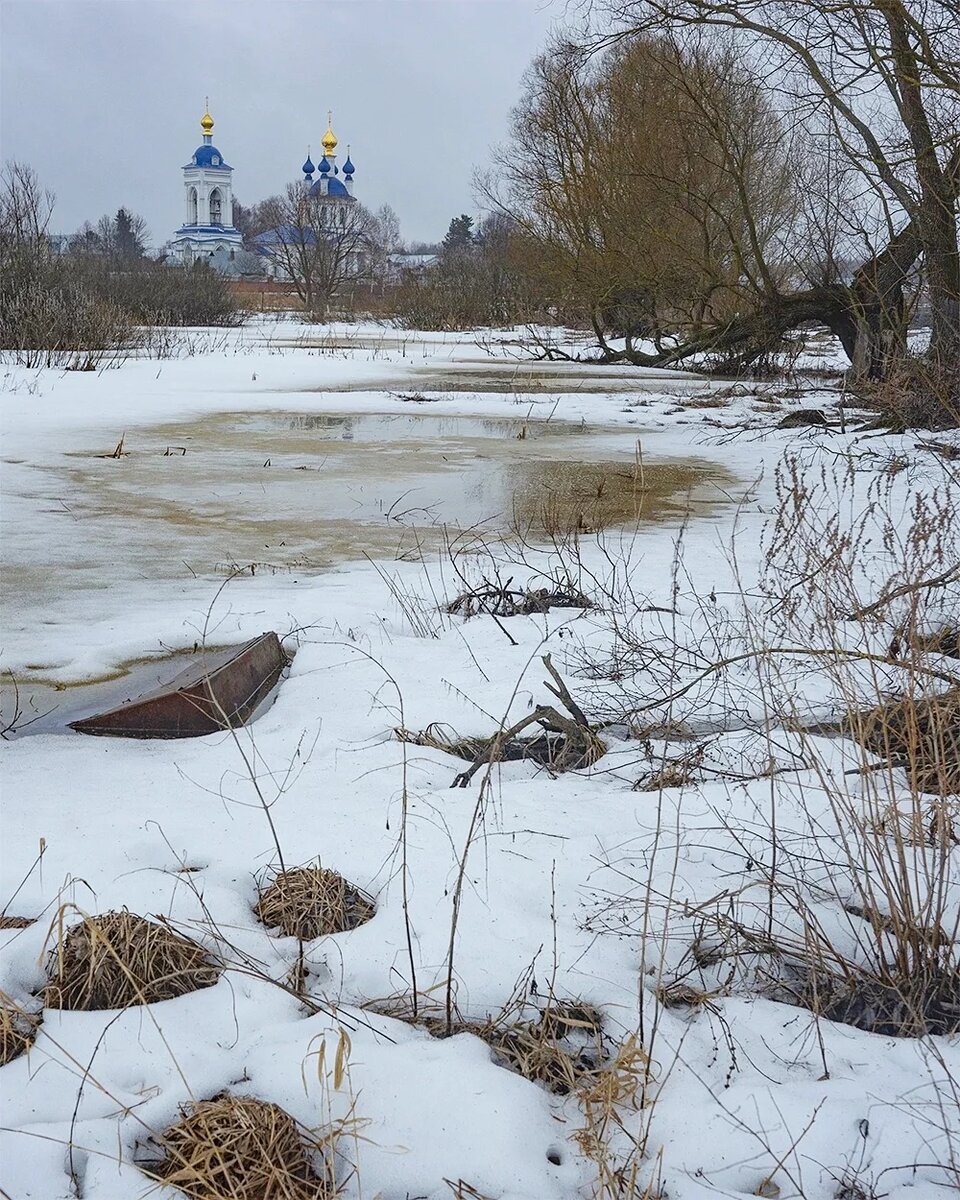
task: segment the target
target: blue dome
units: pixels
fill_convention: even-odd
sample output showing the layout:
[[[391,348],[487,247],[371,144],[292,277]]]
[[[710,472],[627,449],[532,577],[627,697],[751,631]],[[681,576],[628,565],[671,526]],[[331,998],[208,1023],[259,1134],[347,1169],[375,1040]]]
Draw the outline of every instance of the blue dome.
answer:
[[[349,156],[348,157],[344,164],[343,170],[345,175],[352,175],[355,169],[353,164]]]
[[[325,155],[321,161],[319,165],[319,169],[322,174],[327,174],[330,170],[330,164]]]
[[[309,175],[313,173],[315,168],[313,163],[308,154],[308,156],[302,167],[303,173]]]
[[[213,145],[204,144],[197,148],[193,156],[193,163],[198,166],[205,167],[219,167],[228,168],[219,150]]]
[[[311,197],[320,196],[328,196],[345,197],[349,198],[350,194],[347,189],[341,181],[325,176],[313,184],[308,193]]]

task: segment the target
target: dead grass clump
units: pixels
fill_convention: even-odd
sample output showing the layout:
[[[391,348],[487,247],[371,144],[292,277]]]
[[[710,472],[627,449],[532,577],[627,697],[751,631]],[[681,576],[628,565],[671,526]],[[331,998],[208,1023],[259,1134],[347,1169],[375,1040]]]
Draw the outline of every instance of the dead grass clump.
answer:
[[[254,911],[261,922],[269,928],[279,928],[284,935],[309,940],[354,929],[370,920],[375,915],[376,907],[373,899],[349,883],[335,871],[318,866],[308,866],[277,872],[267,885],[261,885]]]
[[[960,688],[952,688],[942,693],[918,698],[909,697],[881,704],[852,722],[854,735],[864,747],[881,755],[887,760],[906,769],[912,786],[917,791],[942,795],[960,794]]]
[[[170,999],[216,984],[221,969],[200,945],[174,931],[165,923],[151,921],[125,910],[92,917],[87,916],[64,932],[62,911],[57,917],[57,944],[48,957],[48,982],[42,994],[46,1007],[85,1011],[120,1008]]]
[[[321,1165],[324,1175],[318,1175],[315,1166],[322,1158],[321,1147],[279,1106],[249,1097],[223,1095],[184,1107],[180,1120],[166,1130],[159,1140],[164,1157],[157,1163],[140,1163],[144,1173],[196,1200],[299,1200],[324,1200],[335,1195],[335,1185],[327,1165]]]
[[[960,1030],[960,968],[947,964],[938,970],[927,969],[899,980],[851,969],[842,974],[823,965],[807,964],[794,968],[794,983],[788,986],[792,1001],[824,1018],[888,1037],[952,1036]]]
[[[365,1005],[371,1011],[424,1028],[434,1037],[443,1038],[469,1032],[488,1045],[497,1064],[545,1087],[554,1094],[563,1095],[593,1087],[607,1067],[610,1055],[603,1029],[603,1017],[597,1008],[578,1000],[551,1000],[532,1019],[518,1019],[514,1006],[484,1020],[458,1018],[448,1023],[440,1007],[423,999],[415,1012],[410,995],[400,995]]]
[[[22,929],[27,928],[35,922],[35,918],[26,917],[14,915],[0,914],[0,930],[15,929]]]
[[[33,1043],[42,1018],[41,1012],[32,1013],[17,1003],[6,993],[0,990],[0,1066],[4,1066],[29,1050]]]

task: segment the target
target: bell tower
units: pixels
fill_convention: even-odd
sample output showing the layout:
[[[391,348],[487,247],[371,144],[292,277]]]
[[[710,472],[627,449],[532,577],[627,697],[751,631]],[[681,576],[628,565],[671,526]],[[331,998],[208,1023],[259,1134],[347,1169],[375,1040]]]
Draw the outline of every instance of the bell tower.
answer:
[[[242,249],[242,238],[232,221],[232,169],[213,142],[214,121],[207,106],[201,119],[202,144],[195,150],[191,159],[183,168],[184,206],[184,221],[173,238],[173,252],[180,261],[187,263],[210,257],[219,250],[234,251]]]

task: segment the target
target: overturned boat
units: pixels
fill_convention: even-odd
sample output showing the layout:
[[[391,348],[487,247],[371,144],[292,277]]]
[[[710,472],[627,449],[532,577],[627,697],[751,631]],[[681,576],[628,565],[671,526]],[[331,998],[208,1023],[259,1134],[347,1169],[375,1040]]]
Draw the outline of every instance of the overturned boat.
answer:
[[[215,650],[199,649],[193,662],[167,683],[108,710],[70,723],[71,728],[85,734],[138,738],[184,738],[201,736],[244,724],[277,684],[289,661],[275,632],[270,631],[240,646]]]

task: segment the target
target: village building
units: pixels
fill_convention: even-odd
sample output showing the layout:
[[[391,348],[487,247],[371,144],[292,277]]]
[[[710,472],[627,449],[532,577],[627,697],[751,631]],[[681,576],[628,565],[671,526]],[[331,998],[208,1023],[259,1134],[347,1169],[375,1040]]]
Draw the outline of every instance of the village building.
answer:
[[[243,253],[242,234],[233,226],[233,167],[228,164],[212,139],[214,121],[207,106],[200,123],[203,141],[194,152],[190,161],[182,168],[185,212],[184,222],[176,232],[170,246],[171,257],[186,266],[200,260],[214,260],[213,264],[222,268],[236,263],[237,255]]]
[[[214,121],[207,107],[200,122],[203,140],[182,170],[185,218],[169,245],[170,260],[187,266],[201,260],[225,275],[254,276],[281,281],[288,279],[280,247],[314,233],[290,225],[262,231],[245,250],[241,233],[233,224],[233,169],[213,142]],[[303,197],[319,203],[320,224],[332,240],[349,225],[348,209],[358,202],[353,194],[355,167],[348,152],[342,167],[337,160],[338,139],[332,128],[332,114],[328,114],[328,126],[321,140],[323,155],[315,166],[309,153],[301,168]],[[369,252],[360,244],[347,253],[343,269],[344,278],[363,278],[369,267]]]
[[[287,225],[264,231],[254,238],[254,248],[268,277],[280,280],[289,278],[283,262],[287,257],[282,251],[284,246],[295,246],[305,239],[316,239],[324,233],[332,241],[342,236],[350,221],[349,210],[357,201],[353,193],[355,168],[348,149],[342,169],[337,161],[338,139],[332,128],[332,113],[328,113],[328,126],[321,140],[323,154],[318,164],[314,165],[309,151],[301,169],[303,176],[301,185],[304,198],[317,204],[320,230],[316,230],[314,221],[306,221],[300,226]],[[369,249],[361,240],[345,252],[342,272],[344,280],[361,279],[367,274],[369,263]]]

